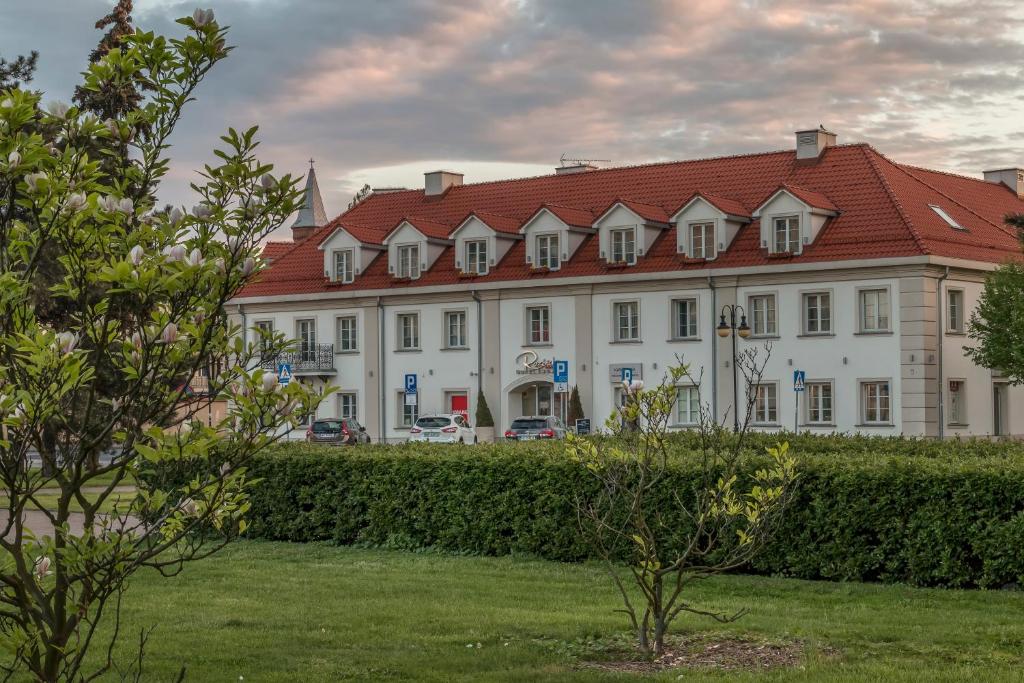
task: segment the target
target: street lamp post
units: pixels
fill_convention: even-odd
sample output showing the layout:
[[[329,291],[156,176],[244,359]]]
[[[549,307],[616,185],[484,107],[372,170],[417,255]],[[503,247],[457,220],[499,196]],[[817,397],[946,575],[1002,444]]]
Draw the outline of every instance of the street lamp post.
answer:
[[[738,401],[737,336],[744,338],[750,337],[751,330],[747,323],[745,311],[740,305],[726,304],[722,309],[719,323],[716,329],[719,337],[724,338],[732,336],[732,354],[733,388],[734,403],[733,407],[734,425],[734,432],[739,432],[738,409]],[[737,326],[737,313],[741,317]],[[727,312],[730,318],[727,323],[726,316]]]

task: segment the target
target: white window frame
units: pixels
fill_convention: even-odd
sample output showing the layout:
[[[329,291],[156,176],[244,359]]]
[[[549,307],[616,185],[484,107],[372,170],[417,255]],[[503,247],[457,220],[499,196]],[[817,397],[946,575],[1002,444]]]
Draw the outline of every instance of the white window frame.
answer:
[[[529,346],[546,346],[551,344],[551,306],[547,304],[533,304],[524,306],[526,339],[525,344]],[[534,311],[538,312],[539,334],[536,339],[534,335],[533,316]]]
[[[613,341],[618,343],[625,342],[641,342],[641,308],[639,300],[612,301],[612,313]],[[627,313],[628,317],[626,327],[622,326],[623,318],[622,313],[628,306],[633,308],[632,314]]]
[[[756,292],[748,294],[746,311],[751,329],[751,338],[774,338],[779,336],[779,298],[777,292]],[[764,331],[758,331],[758,313],[754,299],[765,299],[766,303],[763,319]],[[769,330],[769,310],[767,306],[767,301],[771,302],[771,327]]]
[[[417,351],[421,349],[420,318],[419,312],[400,312],[396,314],[396,349],[400,351]],[[406,320],[412,321],[412,336],[406,339]],[[413,344],[406,344],[406,341],[411,341]]]
[[[333,277],[334,281],[346,284],[354,282],[354,270],[355,254],[354,249],[347,249],[333,250],[333,266],[334,270]],[[339,263],[340,259],[344,263]]]
[[[701,408],[700,393],[700,387],[695,384],[684,384],[676,386],[676,404],[674,414],[676,426],[690,427],[699,425]]]
[[[864,426],[893,426],[893,400],[892,381],[886,377],[876,379],[862,379],[858,381],[860,424]],[[875,398],[871,396],[871,387],[875,387]],[[885,394],[884,397],[880,389],[885,386]],[[873,401],[875,405],[871,405]],[[877,411],[877,415],[873,414]]]
[[[358,411],[358,396],[356,392],[340,392],[338,395],[338,416],[343,419],[350,419],[359,422]],[[351,410],[348,414],[346,411],[350,408]],[[348,406],[345,405],[348,401]]]
[[[358,319],[356,315],[344,315],[336,317],[336,332],[337,338],[335,351],[338,353],[353,353],[358,352],[359,348],[358,337]],[[350,323],[350,331],[348,335],[349,341],[347,345],[343,341],[346,336],[343,332],[346,323]]]
[[[801,237],[801,220],[799,215],[787,215],[783,216],[773,216],[771,224],[771,244],[773,253],[790,253],[795,254],[800,253],[802,240]],[[780,247],[779,236],[780,226],[784,225],[785,242]]]
[[[802,336],[832,336],[834,332],[833,316],[834,306],[834,294],[832,290],[815,290],[801,292],[800,300],[801,306]],[[818,313],[815,322],[817,329],[811,330],[811,318],[809,314],[809,304],[813,298],[816,302],[815,309]],[[821,317],[822,304],[822,297],[827,297],[828,305],[828,317]]]
[[[946,332],[949,334],[964,334],[966,328],[965,303],[966,297],[964,288],[951,288],[946,289],[946,300],[945,304],[946,308]],[[954,298],[958,298],[957,315],[953,316],[954,304]]]
[[[464,244],[464,265],[463,272],[479,275],[485,275],[489,272],[488,255],[488,239],[475,239],[473,240],[466,240]]]
[[[253,326],[255,329],[267,332],[272,337],[275,331],[274,322],[272,319],[262,319],[260,320],[255,320]],[[260,335],[257,341],[261,352],[265,352],[269,350],[272,342]]]
[[[448,349],[464,349],[468,348],[468,312],[464,309],[457,309],[443,311],[443,332],[444,336],[443,343],[443,348]],[[459,337],[453,345],[452,340],[452,318],[461,317],[461,329],[458,333]]]
[[[304,361],[315,360],[317,348],[317,329],[316,318],[302,318],[295,320],[295,337],[297,344],[300,359]],[[309,323],[307,339],[304,341],[302,331],[304,323]]]
[[[827,379],[812,379],[805,382],[804,401],[804,424],[808,426],[834,426],[836,412],[835,397],[835,384],[833,380]],[[815,397],[816,390],[827,389],[828,393],[827,400],[827,416],[823,414],[826,410],[824,396]]]
[[[717,257],[716,221],[696,221],[688,224],[688,234],[690,245],[690,258],[711,260]],[[701,247],[698,253],[697,245],[697,236],[699,230]]]
[[[968,401],[965,378],[957,377],[959,378],[948,378],[946,388],[948,400],[945,402],[948,407],[946,418],[948,426],[955,427],[965,427],[969,425],[968,414]],[[954,405],[956,405],[959,414],[954,416]],[[954,383],[958,384],[958,390],[954,392],[953,387]],[[954,395],[958,394],[957,400],[954,402]]]
[[[699,302],[696,296],[672,298],[670,312],[670,339],[676,341],[686,341],[699,340],[700,336]],[[681,308],[684,303],[689,309],[685,334],[681,334],[680,316]]]
[[[775,381],[767,381],[751,385],[751,395],[753,399],[752,424],[759,426],[779,426],[779,383]],[[759,403],[763,403],[764,415],[760,414],[762,409]],[[762,398],[762,388],[765,396]]]
[[[399,278],[417,279],[420,275],[420,246],[417,242],[413,244],[405,244],[396,246],[396,276]]]
[[[609,231],[609,262],[629,265],[633,265],[637,262],[636,233],[636,226],[615,228]]]
[[[415,424],[419,416],[419,396],[417,396],[417,404],[408,406],[405,402],[405,393],[402,389],[397,392],[396,429],[411,429]]]
[[[543,233],[535,236],[535,266],[539,268],[547,268],[550,270],[557,270],[561,263],[559,250],[560,248],[560,234],[556,232],[554,233]]]
[[[892,331],[892,300],[889,286],[865,286],[856,289],[857,301],[858,332],[864,334],[871,334],[888,333]],[[872,296],[884,295],[884,302],[880,299],[876,302],[875,325],[870,327],[868,316],[868,299]],[[883,303],[886,312],[883,326],[882,317],[878,309],[882,309]]]

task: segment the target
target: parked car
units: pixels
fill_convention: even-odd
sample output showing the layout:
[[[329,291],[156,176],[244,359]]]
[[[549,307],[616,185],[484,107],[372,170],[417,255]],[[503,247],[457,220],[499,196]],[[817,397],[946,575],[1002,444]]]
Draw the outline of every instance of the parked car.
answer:
[[[428,442],[473,444],[477,443],[477,437],[473,429],[461,414],[441,414],[419,417],[410,430],[410,441],[421,442]]]
[[[526,416],[515,419],[504,434],[506,439],[511,440],[558,439],[566,438],[567,428],[560,418],[552,416]]]
[[[370,443],[371,440],[364,427],[354,420],[345,418],[327,418],[313,421],[308,428],[306,434],[306,442],[329,445],[356,445],[362,443]]]

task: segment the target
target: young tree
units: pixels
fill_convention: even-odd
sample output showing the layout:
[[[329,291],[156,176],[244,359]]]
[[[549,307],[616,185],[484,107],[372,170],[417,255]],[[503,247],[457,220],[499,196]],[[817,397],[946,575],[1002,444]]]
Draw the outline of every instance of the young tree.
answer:
[[[984,367],[999,370],[1014,384],[1024,384],[1024,263],[1017,262],[1004,264],[988,275],[982,294],[970,320],[969,331],[971,338],[977,341],[978,345],[964,350],[975,363]],[[1024,214],[1006,216],[1007,224],[1016,228],[1024,245]]]
[[[0,90],[18,87],[25,83],[31,82],[37,65],[39,53],[33,49],[29,56],[20,55],[10,62],[0,57]]]
[[[743,428],[737,436],[717,422],[707,406],[701,403],[699,425],[701,446],[694,490],[666,490],[670,457],[668,439],[679,383],[701,385],[684,364],[669,368],[666,378],[655,388],[645,390],[641,381],[623,386],[628,398],[620,413],[609,418],[605,425],[615,439],[569,436],[568,454],[584,464],[599,483],[595,495],[576,501],[582,530],[603,561],[623,600],[623,607],[642,653],[656,657],[663,654],[669,626],[683,613],[706,616],[725,622],[740,618],[746,611],[730,614],[709,610],[692,603],[687,594],[693,583],[747,563],[771,536],[795,480],[795,463],[785,442],[768,450],[769,462],[753,474],[745,473],[740,458],[754,406],[754,397],[747,399]],[[748,351],[737,362],[748,387],[758,384],[765,366],[757,361],[756,352]],[[627,558],[627,578],[623,579],[617,562],[624,554]],[[677,508],[684,522],[670,518],[668,505]]]
[[[114,119],[120,117],[136,108],[142,99],[138,82],[132,79],[110,80],[102,83],[99,90],[93,89],[81,85],[75,88],[73,101],[82,111],[91,112],[104,119]],[[126,40],[134,33],[131,14],[133,7],[133,0],[119,0],[112,11],[97,21],[94,27],[101,30],[109,27],[97,46],[89,55],[89,62],[93,64],[103,59],[113,50],[122,51]]]
[[[0,542],[0,642],[9,659],[0,664],[9,675],[28,670],[36,681],[91,680],[111,668],[120,628],[120,599],[131,576],[145,566],[173,575],[189,561],[206,557],[243,532],[248,508],[246,462],[321,400],[296,383],[283,388],[261,365],[261,352],[278,353],[288,346],[281,336],[245,343],[242,330],[228,319],[223,305],[261,269],[258,244],[297,208],[301,192],[292,176],[275,177],[255,156],[255,129],[225,134],[216,165],[206,166],[194,188],[199,203],[190,211],[156,212],[155,188],[168,169],[167,141],[204,75],[229,52],[212,11],[200,11],[181,21],[188,33],[177,40],[137,31],[87,70],[84,88],[100,93],[114,84],[145,83],[152,89],[140,105],[106,121],[59,102],[40,110],[39,95],[15,89],[0,92],[0,207],[0,299],[0,479],[3,485]],[[178,463],[196,472],[184,486],[142,488],[132,500],[115,502],[117,485],[132,482],[146,468]],[[205,407],[201,401],[184,401],[190,381],[202,371],[209,375],[210,394],[233,394],[226,418],[209,426],[193,416]],[[101,656],[85,661],[104,619],[112,623]],[[41,319],[37,307],[43,298],[55,299],[67,313]],[[36,277],[49,258],[57,262],[57,278]],[[115,174],[101,170],[100,161],[117,165]],[[43,493],[57,500],[44,505]]]
[[[368,184],[364,184],[364,186],[358,190],[349,203],[347,208],[352,209],[364,200],[372,193],[372,187]]]
[[[567,416],[568,426],[574,428],[577,420],[585,418],[585,416],[578,390],[578,386],[574,385],[570,395]]]
[[[475,423],[477,427],[494,427],[493,417],[490,410],[484,394],[480,392],[478,397],[478,401],[475,413]]]

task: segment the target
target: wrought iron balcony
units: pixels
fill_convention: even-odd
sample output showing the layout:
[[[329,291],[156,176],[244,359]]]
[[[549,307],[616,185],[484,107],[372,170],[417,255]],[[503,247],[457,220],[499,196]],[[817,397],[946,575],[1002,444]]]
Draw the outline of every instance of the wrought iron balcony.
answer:
[[[331,374],[335,373],[333,344],[300,344],[295,351],[280,352],[275,356],[267,356],[262,359],[261,366],[265,369],[277,370],[278,366],[282,364],[289,364],[293,374]]]

